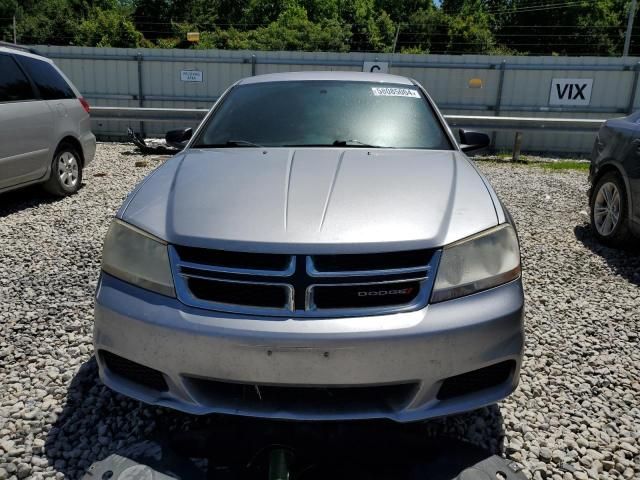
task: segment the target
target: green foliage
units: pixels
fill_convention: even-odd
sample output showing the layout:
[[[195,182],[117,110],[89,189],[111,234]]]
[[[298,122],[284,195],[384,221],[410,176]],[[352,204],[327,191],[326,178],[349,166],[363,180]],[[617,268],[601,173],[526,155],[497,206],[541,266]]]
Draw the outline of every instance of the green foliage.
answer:
[[[248,31],[249,44],[251,49],[262,50],[294,50],[317,51],[325,50],[334,51],[348,51],[347,42],[350,33],[336,19],[324,20],[318,23],[311,22],[308,18],[306,9],[302,6],[292,5],[282,12],[277,19],[266,27]]]
[[[540,162],[538,165],[548,169],[557,170],[571,170],[588,171],[590,168],[590,162],[586,161],[572,161],[566,160],[568,161],[544,162]]]
[[[0,0],[0,40],[13,40],[12,16],[16,15],[18,41],[28,44],[76,44],[92,46],[155,46],[161,48],[220,48],[224,49],[361,51],[423,53],[467,53],[513,55],[526,54],[557,55],[619,55],[622,50],[629,0],[575,0],[566,4],[552,0],[443,0],[436,6],[433,0]],[[185,40],[188,31],[200,32],[202,40],[194,45]],[[632,53],[640,52],[634,40],[640,37],[640,24],[634,30]]]
[[[19,5],[17,0],[0,0],[0,39],[11,41],[13,37],[12,21],[12,17],[18,10]]]
[[[204,33],[197,48],[247,49],[256,50],[293,50],[316,51],[324,50],[337,51],[348,51],[349,29],[344,27],[335,19],[323,20],[317,23],[310,21],[305,8],[297,5],[290,5],[275,20],[265,27],[246,30],[240,30],[234,27],[230,27],[225,29],[217,28],[213,31]]]
[[[427,9],[420,9],[414,13],[409,18],[410,30],[407,32],[403,31],[400,44],[402,52],[411,53],[420,53],[420,51],[427,53],[438,53],[447,51],[448,43],[448,25],[450,18],[441,9],[429,8]]]
[[[493,34],[490,28],[490,16],[485,12],[482,4],[482,0],[467,0],[462,7],[459,15],[448,15],[448,25],[447,23],[449,43],[446,49],[452,53],[474,53],[478,52],[491,53],[496,46]]]
[[[104,10],[100,8],[92,8],[89,13],[88,18],[81,23],[77,29],[75,37],[75,43],[81,45],[94,45],[98,47],[136,47],[143,46],[144,37],[137,29],[129,17],[130,12],[122,8],[108,10]]]
[[[74,4],[67,0],[49,0],[45,2],[25,2],[21,4],[16,13],[18,18],[17,31],[18,38],[29,43],[38,44],[48,43],[65,45],[70,43],[74,36],[76,25],[77,9],[84,13],[84,5]]]

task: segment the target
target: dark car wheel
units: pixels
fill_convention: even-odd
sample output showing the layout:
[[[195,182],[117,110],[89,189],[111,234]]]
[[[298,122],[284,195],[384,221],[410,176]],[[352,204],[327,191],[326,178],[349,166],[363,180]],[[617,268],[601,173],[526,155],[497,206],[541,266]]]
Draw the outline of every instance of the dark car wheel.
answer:
[[[50,193],[57,196],[61,196],[71,195],[79,190],[82,180],[82,163],[80,155],[77,150],[73,145],[66,143],[62,143],[58,148],[53,158],[50,177],[44,185],[44,188]]]
[[[628,226],[628,209],[626,192],[623,180],[617,172],[610,172],[603,175],[596,183],[590,199],[591,215],[591,223],[593,231],[598,240],[607,245],[617,247],[625,246],[630,240],[630,234]]]

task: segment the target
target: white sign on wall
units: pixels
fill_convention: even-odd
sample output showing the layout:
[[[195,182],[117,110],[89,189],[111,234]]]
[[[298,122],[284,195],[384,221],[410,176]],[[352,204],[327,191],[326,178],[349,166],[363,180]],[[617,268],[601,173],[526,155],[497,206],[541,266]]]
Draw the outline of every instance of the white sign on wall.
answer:
[[[389,62],[378,62],[376,61],[372,62],[364,61],[363,64],[363,72],[380,73],[388,73],[389,69]]]
[[[590,104],[593,83],[593,79],[561,78],[554,78],[551,83],[551,87],[549,101],[549,106],[586,106]]]
[[[203,82],[203,72],[196,70],[181,70],[180,77],[181,81],[186,82]]]

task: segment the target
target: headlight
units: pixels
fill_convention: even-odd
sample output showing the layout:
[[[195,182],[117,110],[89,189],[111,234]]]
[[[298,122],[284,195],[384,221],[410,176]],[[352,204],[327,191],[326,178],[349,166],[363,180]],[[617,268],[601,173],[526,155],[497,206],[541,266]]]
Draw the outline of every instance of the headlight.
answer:
[[[146,289],[165,295],[175,297],[175,293],[168,255],[167,244],[159,239],[118,219],[114,219],[110,226],[104,242],[102,265],[103,271],[120,279]]]
[[[518,278],[521,272],[519,247],[516,233],[510,224],[504,224],[450,245],[444,248],[437,274],[432,295],[431,302],[435,303],[471,294],[497,286]]]

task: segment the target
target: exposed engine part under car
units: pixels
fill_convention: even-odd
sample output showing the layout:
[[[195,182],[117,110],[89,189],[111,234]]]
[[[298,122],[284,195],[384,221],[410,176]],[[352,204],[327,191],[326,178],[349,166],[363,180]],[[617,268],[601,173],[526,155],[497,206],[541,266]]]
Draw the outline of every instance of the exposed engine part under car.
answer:
[[[164,140],[160,139],[146,139],[140,134],[136,132],[129,126],[127,129],[127,134],[130,140],[138,149],[143,154],[174,154],[186,146],[186,142],[176,142],[172,140],[172,134],[177,131],[170,131],[166,133]],[[179,131],[183,134],[183,129]]]
[[[115,480],[129,480],[141,478],[160,480],[178,479],[191,480],[239,479],[342,480],[367,479],[371,480],[406,479],[443,480],[520,480],[526,479],[518,464],[463,441],[445,437],[424,437],[412,431],[392,434],[391,439],[387,435],[385,426],[376,425],[377,430],[356,425],[336,427],[333,435],[317,425],[291,423],[283,428],[259,424],[260,434],[252,428],[216,428],[206,432],[175,433],[163,440],[148,440],[135,444],[94,463],[87,471],[84,480],[108,479]]]

